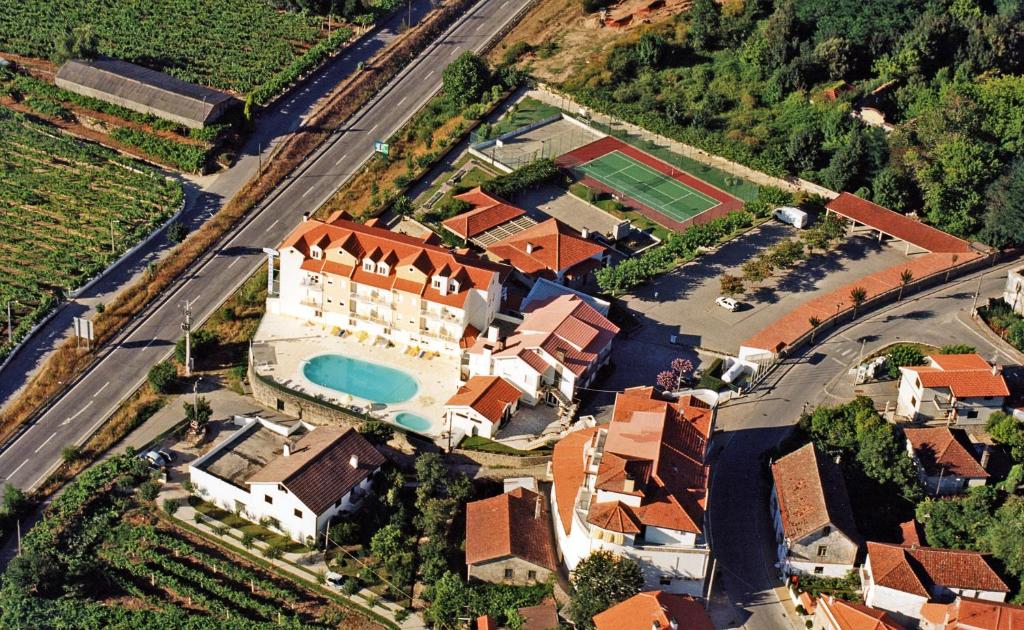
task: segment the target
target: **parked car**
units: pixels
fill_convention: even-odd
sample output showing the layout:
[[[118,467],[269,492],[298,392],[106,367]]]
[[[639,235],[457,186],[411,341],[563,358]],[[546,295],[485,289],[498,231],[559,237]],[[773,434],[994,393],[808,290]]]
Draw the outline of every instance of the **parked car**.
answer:
[[[737,311],[740,307],[740,303],[733,298],[724,296],[720,296],[714,301],[717,305],[731,312]]]
[[[341,589],[345,579],[343,575],[332,571],[328,571],[325,575],[325,583],[330,587],[337,589]]]
[[[169,461],[162,455],[159,452],[151,450],[142,455],[142,458],[152,466],[157,468],[161,468],[169,464]]]
[[[163,457],[168,463],[175,461],[176,457],[174,453],[166,450],[161,449],[156,452]]]

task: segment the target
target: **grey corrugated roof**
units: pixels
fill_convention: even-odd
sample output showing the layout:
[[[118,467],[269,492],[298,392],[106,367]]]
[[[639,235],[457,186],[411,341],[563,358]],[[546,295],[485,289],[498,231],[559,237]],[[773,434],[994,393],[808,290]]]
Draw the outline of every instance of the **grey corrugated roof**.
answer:
[[[177,79],[167,74],[115,59],[101,58],[93,60],[70,60],[61,67],[56,76],[60,80],[80,85],[158,110],[200,122],[205,122],[217,105],[232,98],[229,94]]]

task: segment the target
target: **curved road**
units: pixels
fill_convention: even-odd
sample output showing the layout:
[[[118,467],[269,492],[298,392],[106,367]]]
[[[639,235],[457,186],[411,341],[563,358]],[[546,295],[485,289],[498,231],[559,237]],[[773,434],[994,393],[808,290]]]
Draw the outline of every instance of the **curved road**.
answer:
[[[213,312],[232,291],[258,268],[263,260],[262,247],[276,246],[301,218],[303,213],[315,210],[371,156],[373,140],[389,137],[440,88],[442,69],[462,51],[480,49],[520,13],[525,3],[519,0],[481,0],[413,62],[329,140],[265,202],[252,212],[226,239],[216,252],[211,252],[197,262],[186,275],[164,293],[159,302],[107,348],[98,363],[33,424],[25,428],[0,454],[0,479],[25,489],[34,489],[58,464],[63,446],[82,443],[108,416],[122,400],[143,382],[149,367],[167,357],[179,336],[183,301],[194,300],[193,315],[198,322]]]
[[[1001,364],[1017,363],[1013,358],[963,320],[971,309],[980,273],[917,296],[912,296],[832,332],[815,345],[786,360],[751,394],[719,409],[715,446],[723,448],[711,463],[713,472],[710,512],[710,536],[719,567],[711,605],[717,627],[763,630],[803,628],[786,615],[773,589],[781,584],[773,566],[774,540],[768,506],[769,483],[760,455],[783,438],[797,421],[804,407],[842,402],[844,390],[851,391],[847,369],[856,362],[863,346],[864,357],[890,342],[917,341],[938,346],[951,343],[973,344],[986,359],[996,357]],[[985,271],[978,304],[1002,293],[1008,264]]]

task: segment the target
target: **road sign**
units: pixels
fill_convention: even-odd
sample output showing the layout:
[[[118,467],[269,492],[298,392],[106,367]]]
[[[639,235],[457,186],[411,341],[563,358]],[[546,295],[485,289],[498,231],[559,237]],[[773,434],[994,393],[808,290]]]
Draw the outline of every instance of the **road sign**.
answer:
[[[374,141],[374,151],[382,154],[386,156],[389,155],[389,144],[382,141]]]
[[[79,317],[74,317],[74,329],[76,337],[92,341],[94,337],[93,321]]]

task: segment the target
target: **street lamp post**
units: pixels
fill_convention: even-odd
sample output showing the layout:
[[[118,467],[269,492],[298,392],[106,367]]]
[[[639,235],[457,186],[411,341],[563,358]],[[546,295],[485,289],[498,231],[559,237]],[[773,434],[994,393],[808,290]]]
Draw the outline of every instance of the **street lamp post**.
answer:
[[[8,300],[7,305],[7,325],[8,339],[9,345],[13,346],[13,329],[12,308],[12,304],[16,300]]]

